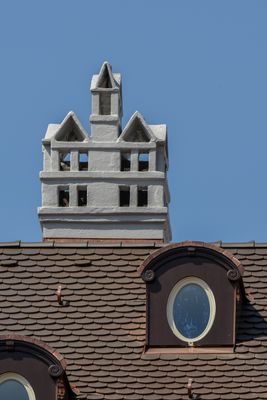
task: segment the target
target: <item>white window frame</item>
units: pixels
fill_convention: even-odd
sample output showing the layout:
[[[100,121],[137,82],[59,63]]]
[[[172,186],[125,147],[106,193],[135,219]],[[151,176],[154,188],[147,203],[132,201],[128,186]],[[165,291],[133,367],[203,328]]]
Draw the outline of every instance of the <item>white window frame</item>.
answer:
[[[29,398],[29,400],[36,400],[36,398],[33,389],[28,381],[22,376],[18,374],[9,372],[1,375],[0,376],[0,384],[1,384],[9,380],[14,380],[20,383],[25,389]]]
[[[210,330],[213,324],[215,318],[216,310],[216,304],[215,299],[213,293],[207,283],[201,279],[193,276],[187,277],[177,282],[171,291],[167,303],[167,317],[169,325],[172,331],[176,337],[183,341],[188,343],[189,346],[192,346],[194,342],[198,341],[205,337]],[[194,338],[188,338],[181,334],[177,328],[173,316],[173,308],[175,299],[177,295],[182,288],[189,284],[195,284],[201,287],[205,292],[207,296],[209,302],[210,308],[210,313],[208,322],[206,327],[202,333],[198,336]]]

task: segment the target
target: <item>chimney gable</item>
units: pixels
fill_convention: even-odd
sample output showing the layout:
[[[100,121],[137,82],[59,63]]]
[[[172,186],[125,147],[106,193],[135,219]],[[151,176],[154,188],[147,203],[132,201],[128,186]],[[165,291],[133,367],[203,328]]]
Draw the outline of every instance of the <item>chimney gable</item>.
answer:
[[[128,122],[122,133],[119,138],[119,141],[136,142],[143,142],[158,141],[149,125],[146,123],[143,117],[140,113],[136,111],[132,116]]]

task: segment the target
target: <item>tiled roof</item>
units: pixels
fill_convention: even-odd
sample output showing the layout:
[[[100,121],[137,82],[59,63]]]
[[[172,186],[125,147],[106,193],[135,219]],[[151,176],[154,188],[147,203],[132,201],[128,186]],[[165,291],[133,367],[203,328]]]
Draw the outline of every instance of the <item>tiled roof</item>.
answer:
[[[87,243],[62,245],[55,243],[0,243],[0,335],[11,333],[35,337],[58,351],[67,360],[67,373],[71,384],[79,389],[81,398],[89,399],[130,400],[173,400],[188,399],[187,392],[188,378],[193,378],[193,392],[197,394],[204,400],[267,399],[267,369],[266,365],[267,353],[267,324],[265,320],[267,313],[267,244],[248,243],[244,244],[229,244],[217,243],[222,247],[228,249],[241,261],[245,269],[244,276],[244,284],[250,301],[245,305],[238,331],[237,344],[234,354],[143,354],[145,338],[145,285],[137,273],[137,269],[145,258],[154,250],[153,246],[136,245],[125,247],[121,245],[99,246],[90,247]],[[67,308],[57,304],[56,293],[58,285],[62,286],[62,298],[71,302]]]

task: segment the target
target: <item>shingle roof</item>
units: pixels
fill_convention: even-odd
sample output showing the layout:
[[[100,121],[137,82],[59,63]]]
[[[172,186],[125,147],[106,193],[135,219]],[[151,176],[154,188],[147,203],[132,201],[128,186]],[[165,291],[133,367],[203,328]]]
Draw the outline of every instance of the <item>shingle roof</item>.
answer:
[[[204,400],[267,399],[267,370],[266,366],[267,350],[267,324],[265,320],[267,313],[267,244],[217,244],[231,251],[242,263],[245,269],[243,281],[250,300],[245,306],[239,327],[235,354],[143,354],[145,338],[145,285],[137,273],[137,269],[143,260],[154,250],[153,246],[144,245],[123,247],[113,245],[88,247],[87,243],[62,245],[55,243],[47,243],[23,244],[16,242],[0,244],[0,335],[11,333],[33,336],[52,347],[62,354],[67,362],[67,373],[71,384],[76,385],[83,397],[88,399],[131,400],[179,400],[188,398],[186,389],[188,378],[193,378],[193,391]],[[63,298],[70,301],[69,307],[63,307],[58,304],[56,298],[56,289],[61,284]]]

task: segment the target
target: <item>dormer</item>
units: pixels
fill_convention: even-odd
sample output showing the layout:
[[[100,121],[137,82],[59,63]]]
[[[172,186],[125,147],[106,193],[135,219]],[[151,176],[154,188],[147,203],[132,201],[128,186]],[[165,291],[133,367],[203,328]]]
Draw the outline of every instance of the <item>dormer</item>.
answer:
[[[121,81],[121,75],[117,73],[113,73],[111,65],[107,62],[104,62],[98,75],[94,75],[91,82],[92,104],[92,113],[90,117],[93,141],[113,141],[118,138],[121,128],[120,129],[122,114],[122,104]]]
[[[146,352],[158,353],[230,353],[234,351],[236,340],[237,326],[241,315],[242,305],[246,300],[242,277],[244,270],[241,262],[228,251],[220,249],[218,246],[201,242],[183,242],[166,246],[156,251],[146,258],[139,268],[139,272],[146,284],[146,326],[147,330],[146,341]]]

